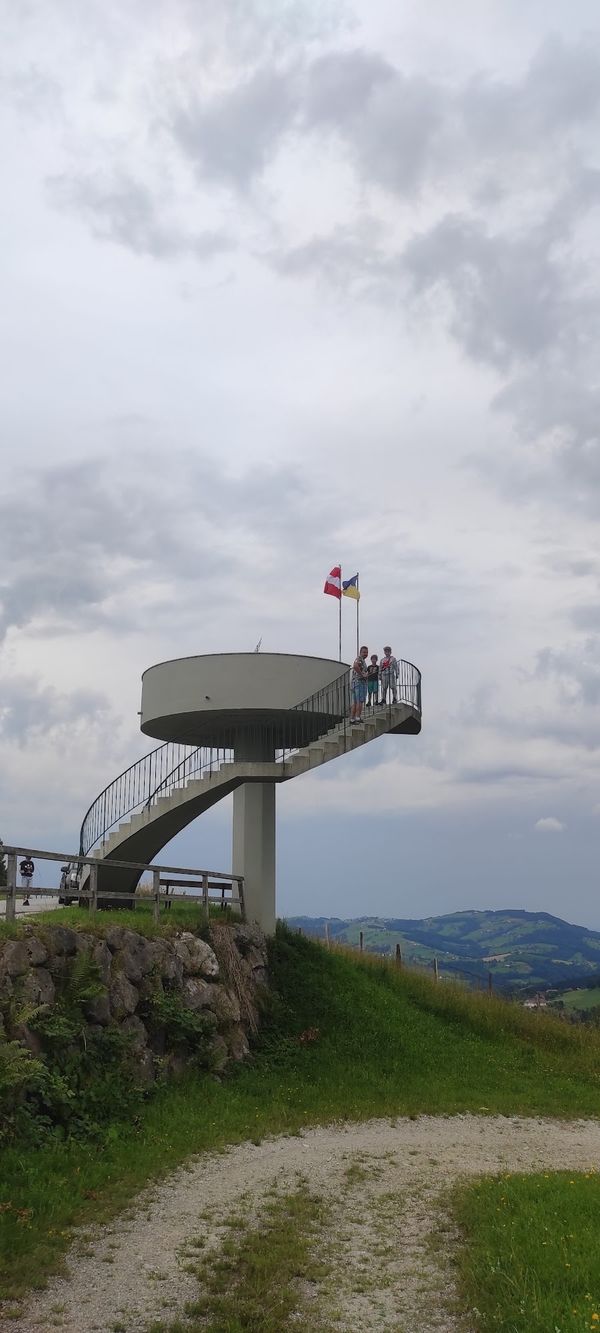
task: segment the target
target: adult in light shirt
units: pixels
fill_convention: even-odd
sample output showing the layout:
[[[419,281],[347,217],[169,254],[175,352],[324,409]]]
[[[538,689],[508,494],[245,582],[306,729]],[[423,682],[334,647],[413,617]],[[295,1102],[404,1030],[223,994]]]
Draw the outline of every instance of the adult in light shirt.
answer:
[[[367,681],[368,677],[367,668],[368,647],[362,646],[353,664],[351,679],[351,712],[350,721],[352,725],[361,721],[364,706],[367,696]]]

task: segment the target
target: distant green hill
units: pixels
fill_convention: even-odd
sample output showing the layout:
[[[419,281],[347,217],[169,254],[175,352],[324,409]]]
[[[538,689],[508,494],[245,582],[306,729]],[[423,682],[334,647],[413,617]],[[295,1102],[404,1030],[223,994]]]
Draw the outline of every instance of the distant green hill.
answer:
[[[288,918],[288,924],[310,935],[323,937],[327,922],[331,938],[353,946],[358,945],[360,930],[364,931],[364,949],[381,954],[393,954],[398,943],[407,962],[430,965],[436,956],[441,970],[465,975],[475,981],[491,972],[496,986],[508,989],[561,987],[578,982],[600,971],[600,933],[568,922],[544,912],[531,912],[516,909],[495,911],[463,911],[419,920],[371,917],[351,919],[300,917]]]

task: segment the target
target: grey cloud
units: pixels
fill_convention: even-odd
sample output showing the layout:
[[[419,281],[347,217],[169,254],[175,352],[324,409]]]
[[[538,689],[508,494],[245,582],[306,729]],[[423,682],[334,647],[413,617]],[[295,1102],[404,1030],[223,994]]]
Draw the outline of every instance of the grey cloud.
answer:
[[[246,189],[253,177],[261,174],[296,113],[297,99],[292,72],[266,68],[256,71],[247,81],[204,104],[192,96],[187,106],[179,108],[173,115],[171,127],[176,140],[200,176]]]
[[[335,132],[353,157],[360,173],[388,189],[405,193],[413,189],[424,173],[430,148],[441,125],[445,94],[423,77],[408,77],[377,55],[362,51],[330,53],[302,66],[262,66],[245,81],[203,103],[192,91],[186,103],[178,105],[169,122],[173,135],[201,178],[210,178],[245,190],[254,178],[263,174],[285,135],[294,127],[297,133]]]
[[[397,72],[394,78],[380,82],[374,89],[364,116],[358,116],[353,130],[351,145],[361,174],[387,189],[402,194],[412,193],[421,183],[426,173],[436,136],[442,124],[443,108],[443,95],[428,81],[419,77],[408,78]]]
[[[458,767],[456,774],[456,781],[467,784],[475,783],[482,784],[510,783],[516,780],[535,781],[559,781],[561,776],[557,773],[545,771],[538,766],[516,763],[508,765],[496,764],[491,760],[489,764]]]
[[[36,678],[19,676],[6,678],[0,681],[0,735],[4,741],[23,745],[34,742],[36,738],[59,731],[70,730],[84,723],[87,728],[105,722],[111,710],[107,698],[98,692],[83,690],[74,690],[64,694],[49,686],[43,687]]]
[[[596,558],[576,552],[555,551],[548,554],[547,561],[555,572],[576,579],[598,576],[600,572],[600,561]]]
[[[517,156],[536,148],[544,152],[556,145],[557,138],[567,139],[572,129],[586,124],[596,113],[600,105],[600,46],[597,35],[590,34],[587,40],[569,44],[556,37],[546,40],[521,78],[509,82],[482,76],[475,77],[457,98],[457,106],[473,144],[486,159],[502,153]]]
[[[281,273],[291,277],[315,274],[330,286],[346,295],[349,291],[364,298],[386,303],[395,301],[398,290],[398,264],[386,254],[379,243],[382,228],[376,220],[366,218],[354,226],[341,226],[328,235],[316,236],[309,241],[288,250],[284,253],[270,252],[269,259],[272,266]]]
[[[503,81],[480,74],[458,89],[417,76],[410,76],[378,55],[364,50],[332,52],[309,65],[302,101],[305,125],[336,130],[353,155],[361,177],[400,194],[411,192],[426,179],[437,182],[475,172],[474,194],[493,198],[514,190],[514,173],[520,158],[526,175],[536,178],[542,162],[557,170],[556,150],[561,147],[561,170],[573,169],[571,133],[592,124],[600,105],[600,43],[596,35],[572,45],[557,39],[545,42],[522,77]]]
[[[61,176],[48,178],[47,187],[51,198],[58,205],[79,212],[89,224],[93,233],[100,238],[124,245],[139,254],[149,254],[161,260],[187,254],[200,260],[206,260],[235,246],[233,240],[223,232],[207,230],[196,233],[185,230],[161,214],[160,207],[152,191],[139,181],[121,172],[105,173],[98,175]]]
[[[248,66],[257,62],[289,55],[290,50],[304,51],[311,42],[325,40],[346,26],[348,17],[345,0],[278,0],[277,5],[260,0],[221,0],[217,6],[210,0],[173,0],[189,24],[191,51],[203,64],[215,57],[221,66],[236,61]],[[159,11],[165,0],[159,0]]]
[[[497,738],[553,742],[571,751],[575,748],[590,753],[600,749],[600,720],[597,707],[598,682],[594,673],[593,657],[594,647],[589,643],[584,646],[583,656],[577,644],[568,649],[543,648],[536,656],[532,670],[522,670],[517,673],[518,688],[513,691],[514,702],[509,710],[498,700],[496,688],[488,685],[478,687],[466,696],[455,714],[461,732],[475,725],[488,731],[491,754]],[[541,704],[538,684],[540,680],[552,682],[555,686],[552,697]],[[553,777],[564,770],[560,765],[547,771],[547,776]],[[544,777],[544,772],[537,769],[537,776]]]
[[[592,334],[587,325],[595,322],[582,316],[573,302],[571,317],[566,323],[566,339],[536,364],[517,374],[493,399],[495,410],[512,415],[523,439],[533,447],[530,454],[505,466],[501,460],[489,460],[489,472],[500,487],[515,496],[529,499],[536,496],[574,505],[596,519],[600,484],[600,390],[595,383],[595,357],[590,342]],[[535,456],[536,445],[545,438],[552,442],[552,449],[544,456]]]
[[[583,604],[573,608],[570,614],[573,625],[578,629],[588,631],[600,632],[600,601],[592,603]]]
[[[118,462],[111,456],[40,470],[34,477],[24,474],[4,490],[0,507],[0,640],[10,627],[28,627],[32,631],[82,632],[100,624],[127,631],[143,627],[151,615],[166,624],[189,613],[187,594],[190,583],[196,586],[193,615],[220,604],[247,575],[247,544],[251,543],[267,568],[288,543],[309,544],[323,521],[323,506],[292,467],[250,469],[233,478],[203,456],[170,453],[168,466],[162,454],[146,452]]]
[[[354,129],[356,118],[360,116],[376,88],[395,79],[396,73],[393,66],[377,54],[358,49],[347,52],[332,52],[314,60],[308,69],[304,110],[306,125],[329,125],[336,128],[346,125]]]
[[[46,119],[62,112],[62,95],[59,83],[36,65],[30,64],[12,73],[0,73],[0,103],[14,107],[15,111],[25,119],[33,120]]]
[[[550,346],[562,332],[568,312],[567,275],[549,252],[543,237],[534,229],[517,238],[489,234],[481,223],[461,216],[446,216],[428,233],[415,239],[406,246],[402,262],[415,295],[420,296],[443,284],[450,293],[453,303],[452,330],[470,357],[504,367],[516,357],[532,357]]]
[[[534,675],[539,679],[554,678],[558,683],[564,703],[578,702],[595,707],[600,701],[600,691],[599,638],[590,636],[580,648],[576,646],[572,649],[556,649],[548,646],[538,653]]]

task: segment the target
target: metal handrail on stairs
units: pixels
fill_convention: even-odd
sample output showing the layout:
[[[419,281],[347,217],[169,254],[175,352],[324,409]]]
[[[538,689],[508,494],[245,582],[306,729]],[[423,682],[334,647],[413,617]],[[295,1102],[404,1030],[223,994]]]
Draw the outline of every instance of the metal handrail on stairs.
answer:
[[[177,742],[167,742],[152,750],[127,768],[103,790],[90,806],[84,817],[80,832],[80,855],[84,855],[117,823],[146,802],[163,779],[184,756],[189,757],[197,752],[197,748]]]
[[[192,778],[219,771],[223,764],[235,762],[236,730],[232,727],[227,743],[218,747],[196,747],[180,742],[165,742],[139,759],[105,787],[86,812],[80,831],[80,855],[85,856],[108,832],[136,810],[150,807],[173,790],[180,789]],[[326,736],[329,731],[343,724],[344,732],[349,727],[352,699],[350,677],[345,667],[338,678],[295,706],[288,715],[290,743],[283,748],[277,745],[276,729],[258,724],[247,734],[248,738],[265,741],[276,761],[284,763],[301,748]],[[397,702],[407,704],[421,715],[421,673],[411,662],[398,661]],[[377,706],[378,716],[385,716],[386,707],[391,715],[392,700]]]
[[[317,691],[295,707],[294,712],[304,712],[308,716],[317,717],[327,724],[321,735],[342,723],[348,723],[351,717],[352,697],[351,677],[345,668],[343,673],[330,684]],[[421,717],[421,673],[413,663],[401,659],[397,661],[398,671],[395,691],[397,704],[407,704]],[[376,703],[377,716],[385,716],[386,709],[391,718],[391,710],[393,706],[392,691],[388,690],[388,700]],[[367,706],[364,711],[364,718],[368,717],[372,707]]]

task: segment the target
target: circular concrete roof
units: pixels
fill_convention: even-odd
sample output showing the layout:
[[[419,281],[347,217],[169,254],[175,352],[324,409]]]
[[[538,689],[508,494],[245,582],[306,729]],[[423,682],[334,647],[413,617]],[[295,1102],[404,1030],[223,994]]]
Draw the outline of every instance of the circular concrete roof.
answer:
[[[261,745],[277,748],[306,743],[342,717],[347,707],[347,690],[350,666],[338,661],[307,656],[269,653],[229,653],[187,657],[164,662],[148,668],[142,676],[141,729],[144,734],[161,739],[199,745],[255,749],[257,759]]]

